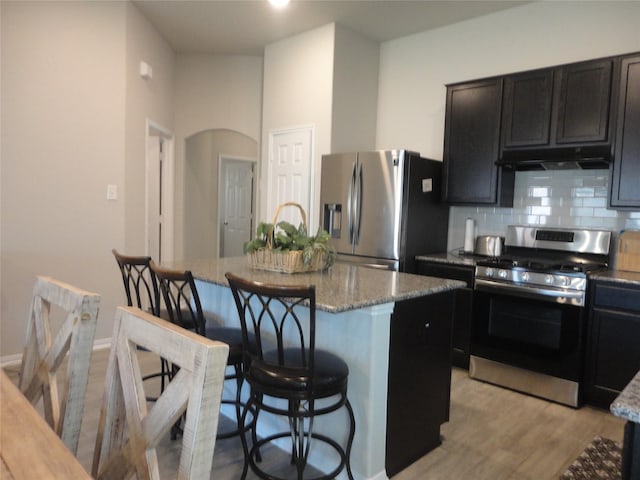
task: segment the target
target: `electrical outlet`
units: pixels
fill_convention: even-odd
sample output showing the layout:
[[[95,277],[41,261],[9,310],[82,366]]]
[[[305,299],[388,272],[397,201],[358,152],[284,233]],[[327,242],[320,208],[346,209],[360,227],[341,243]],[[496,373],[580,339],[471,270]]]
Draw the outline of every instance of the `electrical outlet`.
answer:
[[[431,192],[433,189],[433,183],[432,178],[426,178],[422,179],[422,192],[425,193]]]
[[[107,192],[106,196],[107,200],[117,200],[117,185],[113,184],[108,184],[107,187]]]

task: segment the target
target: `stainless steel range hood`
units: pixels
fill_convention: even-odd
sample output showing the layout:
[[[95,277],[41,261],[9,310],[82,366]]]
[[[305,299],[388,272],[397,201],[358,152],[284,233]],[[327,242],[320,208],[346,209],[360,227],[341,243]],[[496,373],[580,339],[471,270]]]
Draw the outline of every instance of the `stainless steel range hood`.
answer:
[[[579,169],[608,169],[611,161],[611,147],[607,145],[600,145],[596,146],[566,147],[561,148],[509,150],[503,151],[502,156],[496,163],[501,166],[518,171],[535,170],[556,170]]]

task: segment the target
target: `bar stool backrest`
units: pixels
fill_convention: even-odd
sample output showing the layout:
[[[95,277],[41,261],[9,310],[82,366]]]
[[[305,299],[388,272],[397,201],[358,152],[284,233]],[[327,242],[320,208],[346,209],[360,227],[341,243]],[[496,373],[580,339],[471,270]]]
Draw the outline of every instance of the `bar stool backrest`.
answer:
[[[120,269],[128,305],[137,307],[150,312],[157,316],[159,315],[159,304],[160,296],[156,278],[150,267],[150,263],[152,260],[150,256],[132,256],[121,254],[114,248],[112,252]]]
[[[245,348],[245,369],[255,362],[271,366],[273,373],[296,377],[298,385],[305,385],[307,390],[312,390],[315,365],[315,346],[316,312],[315,285],[303,285],[291,286],[262,284],[238,277],[228,273],[227,277],[235,300],[246,342],[247,335],[255,335],[257,349],[253,352]]]
[[[206,336],[206,319],[201,304],[194,278],[190,270],[177,270],[160,267],[152,261],[151,268],[158,281],[159,289],[164,300],[164,305],[168,312],[168,318],[174,323],[185,328],[193,330],[198,334]]]

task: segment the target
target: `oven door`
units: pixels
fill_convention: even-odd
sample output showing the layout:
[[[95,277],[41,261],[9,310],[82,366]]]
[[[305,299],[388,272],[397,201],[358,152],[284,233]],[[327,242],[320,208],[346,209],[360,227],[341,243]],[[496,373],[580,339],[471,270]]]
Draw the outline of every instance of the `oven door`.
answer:
[[[525,298],[515,294],[488,292],[476,290],[474,297],[474,312],[471,337],[471,355],[527,370],[538,372],[551,376],[578,382],[582,375],[582,357],[584,349],[584,317],[583,308],[571,304],[559,303],[550,297],[549,300]]]

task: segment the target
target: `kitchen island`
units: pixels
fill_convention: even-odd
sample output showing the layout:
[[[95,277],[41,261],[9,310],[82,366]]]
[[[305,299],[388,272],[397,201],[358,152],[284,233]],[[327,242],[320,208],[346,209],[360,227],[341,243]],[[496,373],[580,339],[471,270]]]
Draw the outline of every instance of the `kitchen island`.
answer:
[[[288,285],[299,284],[314,284],[316,288],[317,346],[342,356],[349,366],[349,396],[356,418],[356,431],[351,458],[352,469],[356,479],[388,479],[385,467],[387,418],[387,390],[388,382],[391,320],[396,302],[414,302],[426,297],[445,293],[464,286],[463,282],[362,267],[339,262],[328,270],[321,272],[289,275],[250,269],[245,258],[227,258],[173,262],[167,267],[192,270],[203,306],[209,317],[221,325],[239,326],[238,315],[224,274],[228,272],[265,283]],[[346,437],[347,423],[340,411],[316,422],[316,430],[340,440]],[[310,458],[310,463],[321,470],[331,465],[321,450],[314,458]],[[450,384],[431,385],[433,391],[446,389],[447,399]],[[420,312],[428,320],[431,312]]]

